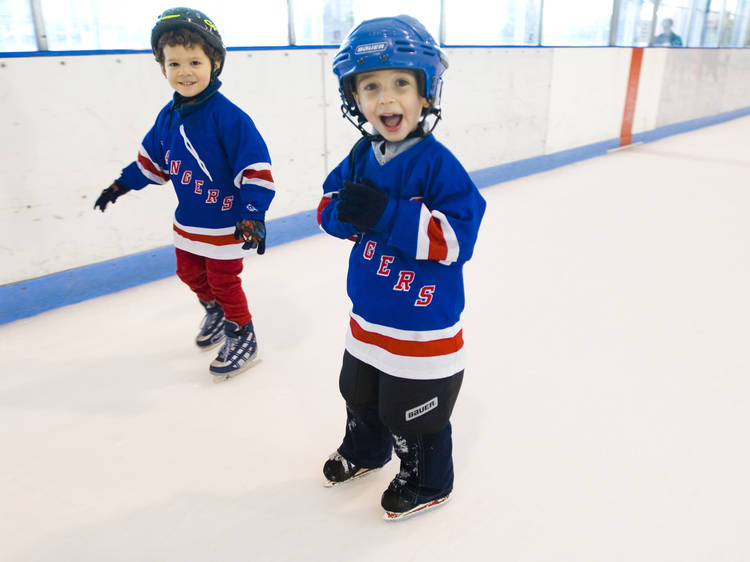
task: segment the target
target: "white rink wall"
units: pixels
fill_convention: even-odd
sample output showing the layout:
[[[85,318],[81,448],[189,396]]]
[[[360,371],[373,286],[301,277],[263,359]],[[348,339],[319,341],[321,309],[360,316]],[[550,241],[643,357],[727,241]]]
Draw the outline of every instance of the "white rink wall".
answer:
[[[171,216],[176,200],[169,184],[127,194],[103,214],[92,210],[95,198],[136,155],[137,146],[172,93],[150,53],[0,58],[0,229],[0,286],[171,244]],[[450,63],[443,94],[444,119],[435,134],[472,171],[574,148],[619,137],[632,50],[628,48],[446,48]],[[359,133],[340,116],[337,82],[330,69],[335,49],[273,49],[230,51],[222,78],[222,92],[251,115],[269,146],[278,191],[267,218],[273,219],[316,208],[324,176],[343,158]],[[750,50],[645,49],[633,133],[749,107]]]

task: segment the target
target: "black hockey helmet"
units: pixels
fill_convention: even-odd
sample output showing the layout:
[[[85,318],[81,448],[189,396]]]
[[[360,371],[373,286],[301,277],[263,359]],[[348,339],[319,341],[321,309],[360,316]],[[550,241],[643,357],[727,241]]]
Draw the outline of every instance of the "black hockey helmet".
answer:
[[[166,32],[182,28],[198,33],[208,44],[220,53],[219,67],[213,75],[218,76],[223,68],[226,50],[221,37],[215,24],[203,13],[198,10],[184,7],[176,7],[165,10],[157,19],[151,33],[151,43],[153,55],[160,57],[157,51],[159,39]]]

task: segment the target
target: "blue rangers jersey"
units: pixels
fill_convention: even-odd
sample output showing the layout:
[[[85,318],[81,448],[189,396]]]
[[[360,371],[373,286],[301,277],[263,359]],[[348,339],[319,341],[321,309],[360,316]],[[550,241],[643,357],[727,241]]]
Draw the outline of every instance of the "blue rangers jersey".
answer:
[[[464,369],[465,363],[461,317],[464,306],[463,264],[471,258],[486,203],[467,173],[450,151],[430,135],[384,163],[379,163],[372,147],[366,146],[346,158],[329,175],[323,185],[323,197],[318,209],[318,221],[324,231],[334,236],[355,241],[350,254],[347,287],[352,306],[345,348],[357,358],[393,376],[415,379],[432,379],[448,377]],[[383,216],[374,229],[367,233],[358,233],[354,226],[339,221],[336,212],[337,194],[347,180],[351,180],[352,171],[355,178],[366,178],[388,193],[390,198]]]
[[[220,84],[216,79],[201,96],[202,100],[197,103],[180,105],[178,95],[160,111],[153,126],[143,139],[136,161],[126,167],[117,181],[129,189],[140,189],[150,184],[162,184],[171,180],[179,200],[174,216],[174,242],[176,247],[195,254],[216,259],[235,259],[252,252],[242,249],[242,242],[234,239],[235,224],[242,218],[263,219],[275,192],[269,154],[265,143],[250,117],[216,90]]]

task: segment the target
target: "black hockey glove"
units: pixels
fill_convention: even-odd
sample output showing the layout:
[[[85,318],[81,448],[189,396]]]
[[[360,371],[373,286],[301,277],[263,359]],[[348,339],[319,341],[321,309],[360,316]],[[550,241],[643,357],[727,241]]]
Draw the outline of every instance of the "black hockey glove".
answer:
[[[363,177],[359,183],[345,181],[344,187],[339,193],[339,201],[337,209],[338,219],[342,222],[351,224],[361,232],[366,232],[370,230],[377,224],[386,208],[389,198],[386,192],[380,189],[372,182]]]
[[[119,197],[130,190],[115,181],[110,186],[103,190],[94,205],[94,209],[99,208],[103,213],[109,202],[114,204],[118,197]]]
[[[257,253],[262,255],[265,251],[266,240],[266,232],[264,220],[249,219],[245,219],[237,222],[234,234],[235,239],[244,241],[242,248],[246,250],[257,248]]]

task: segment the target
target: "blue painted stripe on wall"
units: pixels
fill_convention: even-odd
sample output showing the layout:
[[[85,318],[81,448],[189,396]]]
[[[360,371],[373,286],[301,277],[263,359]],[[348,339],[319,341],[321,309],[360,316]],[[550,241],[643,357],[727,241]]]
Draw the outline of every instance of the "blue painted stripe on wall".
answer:
[[[33,279],[0,287],[0,325],[46,311],[171,276],[175,270],[174,251],[172,245]],[[619,146],[619,139],[615,138],[551,154],[534,157],[474,171],[469,174],[480,189],[503,182],[552,169],[593,157],[605,155],[608,150]],[[267,223],[268,248],[320,233],[316,218],[316,210],[310,210],[272,220]],[[673,135],[720,123],[750,114],[750,107],[666,126],[633,135],[633,142],[649,142]]]
[[[174,275],[176,266],[174,248],[170,245],[25,281],[0,287],[0,324],[27,317],[55,308],[72,304]],[[267,225],[268,235],[267,247],[272,247],[313,235],[321,232],[317,224],[316,211],[311,210],[269,221]]]

